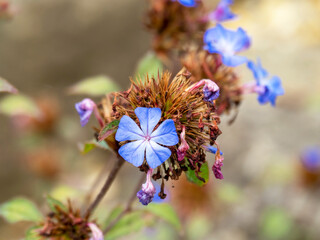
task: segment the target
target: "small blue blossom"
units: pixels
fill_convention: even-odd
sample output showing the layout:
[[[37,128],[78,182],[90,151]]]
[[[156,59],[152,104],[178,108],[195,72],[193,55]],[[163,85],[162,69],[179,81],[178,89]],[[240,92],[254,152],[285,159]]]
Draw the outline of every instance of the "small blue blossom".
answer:
[[[171,150],[160,145],[169,146],[175,146],[179,141],[173,119],[168,119],[161,123],[155,131],[154,129],[161,117],[161,112],[160,108],[149,108],[139,107],[134,110],[140,122],[140,127],[129,117],[125,115],[121,118],[118,129],[116,133],[115,139],[120,142],[123,141],[132,141],[122,146],[118,152],[125,160],[137,167],[141,165],[145,158],[150,168],[155,168],[159,166],[171,156]]]
[[[82,101],[75,104],[75,107],[80,117],[80,123],[82,127],[86,125],[88,122],[92,113],[93,113],[94,109],[96,106],[96,105],[91,99],[87,98],[86,98],[82,100]]]
[[[219,97],[220,93],[220,90],[218,85],[213,81],[209,79],[203,79],[193,85],[186,90],[190,92],[204,85],[203,90],[204,101],[211,102],[215,100]]]
[[[205,150],[214,154],[216,154],[217,150],[217,147],[211,146],[204,146]],[[220,151],[220,155],[223,155],[223,153],[224,152]]]
[[[221,0],[216,9],[209,14],[209,18],[211,21],[220,22],[226,21],[229,20],[236,18],[237,15],[231,12],[230,8],[229,7],[232,3],[233,5],[233,0]]]
[[[184,6],[189,7],[195,7],[197,3],[196,4],[196,0],[177,0],[178,2]]]
[[[264,104],[268,102],[270,102],[272,106],[275,106],[277,96],[283,95],[284,94],[284,90],[281,84],[281,81],[279,77],[275,76],[268,78],[268,73],[261,65],[260,61],[258,59],[257,64],[253,64],[255,63],[251,61],[248,62],[248,67],[253,73],[254,77],[256,81],[256,86],[254,90],[258,95],[258,100],[260,104]]]
[[[305,168],[312,172],[315,172],[320,170],[320,148],[318,147],[310,147],[303,152],[301,159],[303,164]]]
[[[226,66],[234,67],[247,62],[247,57],[234,55],[238,52],[242,51],[246,49],[250,46],[250,39],[246,33],[242,28],[238,28],[237,31],[228,30],[218,23],[217,26],[209,29],[205,32],[204,37],[204,42],[205,44],[204,49],[209,51],[211,53],[219,53],[222,57],[222,61]]]

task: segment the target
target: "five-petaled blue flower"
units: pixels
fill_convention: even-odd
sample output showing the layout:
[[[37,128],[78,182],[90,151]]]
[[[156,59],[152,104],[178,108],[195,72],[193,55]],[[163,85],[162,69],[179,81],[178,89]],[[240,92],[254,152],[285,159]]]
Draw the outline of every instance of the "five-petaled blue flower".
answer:
[[[231,12],[230,8],[229,7],[232,3],[233,5],[233,0],[221,0],[216,9],[209,14],[209,19],[216,22],[222,22],[228,20],[230,20],[236,18],[237,15]]]
[[[139,120],[141,129],[130,117],[125,115],[121,118],[117,132],[115,137],[117,141],[132,141],[122,146],[118,152],[125,160],[137,167],[141,165],[145,158],[150,168],[154,169],[160,165],[171,156],[171,150],[160,145],[169,146],[173,146],[177,144],[179,140],[173,120],[168,119],[161,123],[155,131],[154,129],[161,117],[161,110],[158,108],[149,108],[139,107],[134,110]]]
[[[208,29],[205,33],[204,38],[204,42],[205,44],[204,49],[208,50],[211,53],[219,53],[222,57],[222,61],[226,66],[234,67],[246,62],[247,62],[247,58],[242,56],[236,56],[235,54],[246,49],[250,46],[250,39],[246,33],[242,28],[238,28],[237,31],[228,30],[219,24],[213,28]]]
[[[268,73],[261,65],[260,61],[258,59],[257,64],[253,64],[255,63],[251,61],[248,62],[248,67],[253,73],[254,77],[256,81],[256,87],[257,85],[256,91],[258,94],[258,100],[260,104],[264,104],[270,101],[271,105],[275,107],[277,95],[278,96],[282,95],[284,94],[284,90],[281,84],[281,81],[279,77],[275,76],[268,78]]]
[[[195,7],[197,3],[196,4],[196,0],[178,0],[179,3],[187,7]]]

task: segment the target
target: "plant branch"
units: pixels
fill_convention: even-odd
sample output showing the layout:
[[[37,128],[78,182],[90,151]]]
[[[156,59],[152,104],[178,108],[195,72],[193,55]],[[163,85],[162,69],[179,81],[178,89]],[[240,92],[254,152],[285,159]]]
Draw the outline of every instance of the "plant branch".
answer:
[[[117,174],[124,162],[123,158],[119,156],[118,156],[117,160],[110,173],[104,185],[95,199],[89,207],[86,212],[85,217],[88,218],[92,213],[97,206],[101,201],[109,189],[113,182]]]
[[[104,235],[110,231],[123,216],[132,211],[132,206],[137,197],[136,196],[137,192],[140,190],[141,186],[145,179],[145,175],[143,175],[139,181],[127,203],[127,204],[124,210],[108,225],[104,231],[103,230]]]

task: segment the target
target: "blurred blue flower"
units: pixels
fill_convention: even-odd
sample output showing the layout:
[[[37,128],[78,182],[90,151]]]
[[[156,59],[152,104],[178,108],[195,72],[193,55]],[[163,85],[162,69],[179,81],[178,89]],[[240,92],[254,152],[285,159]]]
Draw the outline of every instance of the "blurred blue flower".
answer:
[[[248,58],[241,56],[234,55],[238,52],[242,51],[246,49],[250,46],[250,39],[246,33],[242,28],[238,28],[237,31],[228,30],[218,23],[217,26],[209,29],[205,32],[204,37],[204,42],[205,44],[204,49],[209,51],[211,53],[219,53],[222,57],[222,61],[226,66],[234,67],[246,62]]]
[[[155,127],[158,123],[161,117],[161,112],[160,108],[149,108],[139,107],[134,110],[139,120],[141,129],[129,116],[123,116],[120,121],[118,129],[115,137],[118,142],[131,140],[132,141],[122,146],[118,152],[125,160],[137,167],[141,165],[145,158],[150,168],[155,168],[159,166],[171,156],[171,150],[160,145],[171,146],[176,145],[179,141],[179,140],[173,120],[168,119],[161,123],[157,129],[153,131]]]
[[[75,104],[75,107],[80,117],[80,123],[82,127],[86,125],[88,122],[90,117],[96,106],[96,105],[91,99],[87,98],[86,98],[82,100],[82,101]]]
[[[214,154],[216,154],[217,150],[217,147],[211,146],[204,146],[205,150]],[[223,155],[223,153],[224,152],[220,151],[220,155]]]
[[[212,21],[218,22],[222,22],[228,20],[230,20],[236,18],[237,15],[231,12],[230,8],[229,7],[232,3],[233,5],[233,0],[221,0],[216,9],[209,14],[209,19]]]
[[[258,100],[260,104],[264,104],[268,102],[270,102],[272,106],[275,106],[277,96],[279,96],[284,94],[284,90],[281,84],[281,81],[279,77],[275,76],[268,78],[268,73],[261,65],[260,60],[257,60],[257,64],[253,64],[255,63],[251,61],[248,62],[248,67],[253,73],[254,77],[256,81],[256,86],[254,91],[259,94],[258,95]]]
[[[196,5],[196,0],[178,0],[179,3],[187,7],[195,7]]]
[[[318,147],[310,147],[303,152],[301,159],[303,164],[308,170],[313,172],[315,171],[319,171],[320,169],[320,148]]]

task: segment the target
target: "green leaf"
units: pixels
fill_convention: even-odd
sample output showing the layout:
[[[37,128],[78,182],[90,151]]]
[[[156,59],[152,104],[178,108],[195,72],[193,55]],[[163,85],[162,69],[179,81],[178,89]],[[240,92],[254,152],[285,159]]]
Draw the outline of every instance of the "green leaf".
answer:
[[[99,142],[94,139],[93,140],[83,143],[78,143],[78,147],[80,151],[82,154],[86,154],[92,150],[98,147],[99,148],[106,150],[110,150],[110,149],[107,143],[103,141],[101,141]]]
[[[31,221],[36,222],[41,221],[42,217],[42,215],[34,203],[29,200],[24,198],[18,197],[0,205],[0,215],[4,217],[9,223],[13,223],[21,221]]]
[[[145,224],[145,221],[142,215],[142,212],[133,212],[126,215],[121,219],[118,222],[105,236],[105,240],[111,240],[128,235],[132,233],[137,232],[143,228]]]
[[[262,230],[261,232],[264,237],[263,239],[291,239],[289,236],[293,228],[293,222],[284,210],[276,208],[266,209],[265,211],[262,215]]]
[[[104,222],[104,225],[107,227],[112,221],[118,217],[123,210],[123,207],[119,206],[118,206],[114,208],[110,213],[107,218]]]
[[[62,210],[67,211],[67,207],[60,201],[54,198],[49,195],[48,194],[46,198],[49,208],[54,212],[56,212],[57,211],[55,207],[56,206],[60,207]]]
[[[118,126],[120,122],[119,120],[115,120],[113,121],[104,127],[100,132],[98,136],[98,140],[99,142],[103,140],[113,133]]]
[[[36,230],[40,229],[40,227],[36,226],[29,228],[26,233],[26,236],[24,240],[40,240],[43,238],[41,238]]]
[[[18,93],[18,90],[6,80],[0,77],[0,92],[5,92],[14,93],[14,94]]]
[[[92,96],[99,96],[107,94],[111,92],[114,92],[119,90],[120,89],[118,85],[110,78],[106,76],[100,75],[101,76],[96,76],[88,78],[85,79],[79,82],[68,88],[67,92],[70,94],[77,95],[82,95],[84,94]]]
[[[205,180],[205,182],[202,181],[196,176],[195,171],[188,168],[188,172],[187,170],[186,174],[188,181],[189,181],[196,184],[200,186],[202,186],[208,182],[209,178],[209,171],[208,164],[206,163],[202,164],[202,165],[200,169],[199,176]]]
[[[173,225],[177,230],[180,230],[181,228],[181,224],[180,219],[179,219],[177,214],[171,205],[164,203],[158,204],[152,203],[143,209],[148,212],[149,212],[158,217]]]
[[[9,95],[1,99],[0,104],[0,113],[2,113],[10,116],[19,115],[25,115],[35,117],[40,117],[41,113],[38,107],[34,101],[30,98],[26,96],[22,95]]]
[[[219,187],[217,191],[218,196],[219,198],[222,202],[231,203],[236,203],[242,200],[244,197],[240,189],[236,186],[232,184],[224,182],[224,184],[220,186]]]
[[[136,71],[136,76],[143,76],[147,74],[150,76],[157,76],[159,71],[159,73],[161,73],[163,69],[163,65],[160,59],[152,52],[148,52],[139,62]]]

